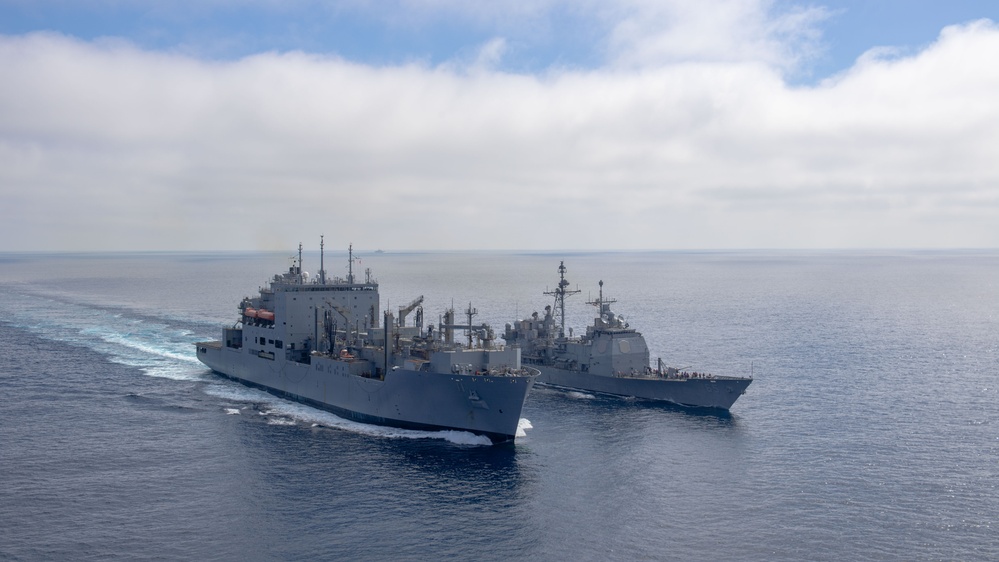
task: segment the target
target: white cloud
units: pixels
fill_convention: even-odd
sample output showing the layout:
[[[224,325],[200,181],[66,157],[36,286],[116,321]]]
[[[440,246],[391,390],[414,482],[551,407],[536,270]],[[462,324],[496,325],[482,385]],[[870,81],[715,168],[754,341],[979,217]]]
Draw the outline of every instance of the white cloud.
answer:
[[[376,68],[304,53],[266,53],[232,62],[208,62],[185,56],[149,52],[115,42],[85,43],[49,33],[0,38],[0,205],[0,249],[148,249],[289,247],[322,233],[369,248],[691,248],[710,247],[999,246],[999,165],[991,152],[999,143],[999,109],[992,99],[999,88],[999,29],[989,21],[949,28],[924,51],[900,57],[867,56],[845,74],[813,88],[789,87],[781,77],[789,60],[771,29],[792,25],[780,18],[766,20],[766,3],[757,10],[718,25],[757,18],[749,35],[724,38],[714,52],[709,41],[683,56],[667,56],[682,39],[638,31],[627,50],[636,62],[590,71],[554,71],[541,77],[500,73],[487,64],[503,53],[503,40],[484,46],[479,64],[460,69],[416,64]]]
[[[619,18],[611,36],[611,50],[618,64],[631,67],[658,67],[665,63],[690,62],[749,62],[760,63],[789,72],[815,56],[820,48],[821,34],[817,25],[830,15],[827,10],[818,7],[793,9],[786,12],[776,12],[773,0],[715,0],[711,2],[691,2],[683,0],[633,0],[621,4]]]

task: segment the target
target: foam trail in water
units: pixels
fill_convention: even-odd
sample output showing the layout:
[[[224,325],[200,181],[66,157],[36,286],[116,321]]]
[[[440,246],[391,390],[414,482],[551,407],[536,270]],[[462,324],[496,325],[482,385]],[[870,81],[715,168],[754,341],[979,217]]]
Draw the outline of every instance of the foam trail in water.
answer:
[[[152,376],[181,380],[198,380],[208,372],[194,356],[191,331],[186,328],[174,328],[165,323],[129,317],[118,310],[107,310],[90,304],[76,303],[23,293],[14,295],[9,304],[17,304],[3,311],[4,317],[16,325],[44,338],[90,349],[108,357],[110,361],[138,368]]]
[[[157,347],[139,339],[130,339],[131,334],[113,334],[105,335],[105,341],[122,345],[150,355],[154,355],[178,361],[201,365],[200,361],[191,353],[181,353],[177,351],[162,347]],[[180,337],[185,337],[182,333]]]
[[[567,396],[574,399],[590,400],[596,398],[594,395],[586,393],[575,391],[567,391]]]

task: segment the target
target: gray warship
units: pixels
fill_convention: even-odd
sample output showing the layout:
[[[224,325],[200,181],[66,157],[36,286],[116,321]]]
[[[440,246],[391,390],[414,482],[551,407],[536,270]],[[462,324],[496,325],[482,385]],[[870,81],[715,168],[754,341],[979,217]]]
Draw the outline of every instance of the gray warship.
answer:
[[[541,374],[537,383],[563,388],[667,402],[688,407],[728,410],[752,382],[752,378],[714,375],[668,367],[659,358],[655,367],[650,366],[650,352],[641,333],[632,328],[609,308],[616,300],[604,298],[602,280],[598,299],[588,303],[598,308],[598,314],[583,336],[565,337],[565,298],[581,291],[568,289],[569,283],[565,278],[566,269],[562,261],[559,267],[560,281],[554,291],[543,293],[555,297],[555,304],[546,306],[543,318],[536,311],[531,317],[506,326],[503,337],[507,344],[521,348],[523,363],[539,368]],[[560,321],[556,320],[555,313],[560,313]]]
[[[352,247],[349,252],[349,272],[346,278],[329,278],[325,272],[322,240],[319,274],[312,279],[302,268],[301,244],[297,263],[262,287],[257,297],[245,297],[239,305],[239,320],[230,328],[223,328],[221,341],[196,342],[197,358],[217,373],[241,383],[360,422],[418,430],[460,430],[488,437],[493,443],[511,442],[516,438],[523,405],[540,371],[521,365],[519,348],[497,345],[490,326],[471,324],[476,311],[469,305],[466,324],[456,324],[453,308],[445,312],[435,332],[432,324],[423,330],[422,296],[399,309],[398,319],[388,311],[380,315],[379,287],[368,268],[363,281],[354,278]],[[467,343],[455,342],[455,330],[465,330]],[[414,312],[414,326],[406,326],[406,317]]]

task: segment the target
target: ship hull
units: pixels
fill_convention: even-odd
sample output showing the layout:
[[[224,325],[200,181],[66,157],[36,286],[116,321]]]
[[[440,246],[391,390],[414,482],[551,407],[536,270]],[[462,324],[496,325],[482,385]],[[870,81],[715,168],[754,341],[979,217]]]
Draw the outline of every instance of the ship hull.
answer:
[[[398,368],[386,373],[384,379],[369,378],[338,372],[336,360],[314,355],[310,364],[260,357],[222,346],[217,342],[197,343],[198,358],[215,372],[246,385],[264,390],[277,396],[309,405],[358,422],[409,429],[434,431],[445,430],[465,431],[487,437],[494,443],[510,442],[515,439],[524,402],[535,380],[534,376],[497,376],[424,372]]]
[[[535,366],[542,372],[537,383],[564,388],[583,391],[667,402],[682,406],[728,410],[745,391],[753,379],[720,377],[706,378],[674,378],[610,376],[571,371],[548,366]]]

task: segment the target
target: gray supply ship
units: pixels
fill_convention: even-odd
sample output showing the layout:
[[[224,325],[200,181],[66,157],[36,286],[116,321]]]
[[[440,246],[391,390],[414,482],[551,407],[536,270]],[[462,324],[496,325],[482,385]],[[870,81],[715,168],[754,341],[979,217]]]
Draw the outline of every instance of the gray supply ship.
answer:
[[[513,441],[517,433],[523,404],[539,373],[537,369],[521,366],[519,348],[496,346],[491,327],[471,324],[476,311],[469,306],[466,324],[456,324],[453,309],[446,311],[437,329],[423,329],[422,296],[400,309],[398,319],[388,312],[381,316],[378,284],[366,269],[364,282],[354,279],[352,250],[346,279],[327,277],[321,258],[319,275],[312,279],[303,271],[300,245],[297,265],[292,265],[286,273],[276,276],[253,298],[245,297],[239,306],[240,320],[231,328],[223,328],[221,341],[197,342],[197,358],[216,372],[236,381],[364,423],[423,430],[458,430],[486,436],[494,443]],[[455,330],[465,330],[468,338],[465,344],[454,341]],[[415,312],[415,326],[406,326],[406,316]]]
[[[560,281],[555,291],[543,293],[555,296],[555,306],[546,306],[544,318],[535,312],[532,317],[507,325],[503,337],[508,344],[521,348],[523,362],[541,370],[538,383],[591,392],[663,401],[685,406],[728,410],[752,382],[752,378],[713,375],[666,367],[660,358],[655,367],[650,367],[650,353],[642,334],[633,329],[609,308],[616,300],[604,298],[602,280],[599,299],[588,303],[598,308],[598,315],[582,337],[565,336],[565,298],[580,291],[568,289],[569,283],[565,278],[566,269],[563,262],[559,265]],[[560,313],[560,321],[556,320],[555,313]]]

